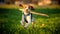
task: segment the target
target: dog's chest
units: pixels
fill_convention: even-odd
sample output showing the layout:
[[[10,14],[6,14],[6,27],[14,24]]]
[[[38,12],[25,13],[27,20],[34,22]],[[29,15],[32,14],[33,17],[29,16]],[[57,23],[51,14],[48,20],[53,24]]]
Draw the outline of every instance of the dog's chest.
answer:
[[[29,15],[30,13],[29,9],[26,13],[26,10],[23,10],[24,15]]]

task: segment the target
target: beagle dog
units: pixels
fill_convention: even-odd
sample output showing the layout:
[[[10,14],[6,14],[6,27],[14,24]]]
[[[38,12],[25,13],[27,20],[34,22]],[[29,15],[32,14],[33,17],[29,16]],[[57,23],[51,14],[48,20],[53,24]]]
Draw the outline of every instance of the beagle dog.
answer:
[[[22,11],[22,17],[21,24],[26,28],[31,24],[29,23],[34,23],[34,19],[31,12],[30,11],[30,10],[34,10],[34,8],[32,6],[28,5],[20,5],[22,4],[18,5],[24,8],[22,9],[18,9]],[[26,22],[26,24],[23,23]]]
[[[22,11],[22,18],[21,23],[23,26],[23,27],[27,28],[30,24],[31,22],[34,28],[34,22],[35,24],[34,19],[32,15],[33,14],[37,14],[37,15],[49,17],[47,14],[37,13],[38,12],[33,12],[30,10],[34,10],[33,6],[32,6],[28,4],[22,4],[18,5],[23,8],[22,9],[18,9]],[[23,23],[26,22],[25,24]]]

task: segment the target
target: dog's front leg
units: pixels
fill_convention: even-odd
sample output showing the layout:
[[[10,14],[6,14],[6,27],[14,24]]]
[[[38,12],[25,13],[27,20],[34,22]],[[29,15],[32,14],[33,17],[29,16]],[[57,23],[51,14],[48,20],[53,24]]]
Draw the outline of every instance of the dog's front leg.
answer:
[[[26,23],[24,27],[26,28],[30,25],[31,21],[31,15],[27,16],[26,18],[28,22],[29,23]]]

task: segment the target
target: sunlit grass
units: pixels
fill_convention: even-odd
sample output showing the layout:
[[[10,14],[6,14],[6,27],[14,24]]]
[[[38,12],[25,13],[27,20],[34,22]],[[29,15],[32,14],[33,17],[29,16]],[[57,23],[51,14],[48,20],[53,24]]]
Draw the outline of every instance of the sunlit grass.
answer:
[[[35,26],[36,27],[32,28],[32,24],[30,24],[30,26],[26,29],[25,29],[21,26],[20,22],[22,15],[21,17],[22,13],[17,9],[4,9],[0,8],[0,22],[1,26],[0,27],[0,32],[1,30],[3,34],[59,34],[60,32],[60,28],[59,30],[60,26],[60,15],[59,17],[60,13],[60,11],[59,13],[60,9],[42,9],[38,8],[33,11],[37,12],[44,13],[49,15],[49,18],[41,16],[35,15],[33,13],[33,15],[35,19]],[[44,27],[42,29],[41,25],[44,24]]]

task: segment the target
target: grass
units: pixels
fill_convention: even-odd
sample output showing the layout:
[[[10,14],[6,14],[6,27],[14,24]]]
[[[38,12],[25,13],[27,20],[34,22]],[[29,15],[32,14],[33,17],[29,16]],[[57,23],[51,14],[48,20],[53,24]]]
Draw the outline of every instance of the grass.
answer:
[[[36,24],[35,22],[35,28],[33,30],[31,23],[30,26],[26,29],[25,29],[21,26],[20,22],[22,13],[17,9],[6,9],[0,8],[0,33],[3,34],[60,34],[60,9],[54,8],[56,9],[48,9],[50,8],[43,9],[37,8],[33,11],[38,12],[48,14],[50,17],[49,18],[41,16],[40,16],[33,14],[33,15],[35,19]],[[41,24],[44,23],[45,24],[43,29],[42,27],[41,29]]]

